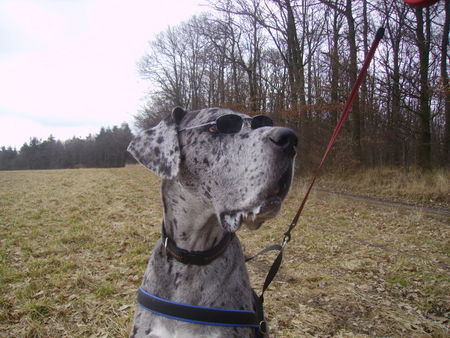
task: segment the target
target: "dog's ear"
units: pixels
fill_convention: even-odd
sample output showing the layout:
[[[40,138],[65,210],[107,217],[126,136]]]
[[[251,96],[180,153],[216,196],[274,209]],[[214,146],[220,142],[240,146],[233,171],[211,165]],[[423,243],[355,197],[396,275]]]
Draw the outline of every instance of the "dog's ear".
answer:
[[[178,175],[180,160],[180,150],[178,138],[178,126],[187,112],[178,107],[173,110],[171,114],[154,127],[146,130],[142,132],[132,140],[128,147],[128,151],[133,155],[135,159],[146,167],[153,171],[161,177],[167,179],[171,179]]]

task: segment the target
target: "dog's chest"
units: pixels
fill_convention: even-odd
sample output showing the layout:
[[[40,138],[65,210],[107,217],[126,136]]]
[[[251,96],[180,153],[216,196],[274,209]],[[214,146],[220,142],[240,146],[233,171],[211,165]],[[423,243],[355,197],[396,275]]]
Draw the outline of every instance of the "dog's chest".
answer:
[[[179,263],[172,259],[167,259],[163,245],[158,242],[146,270],[142,286],[145,290],[162,298],[180,303],[197,305],[216,308],[247,310],[253,310],[253,300],[247,271],[242,257],[226,254],[229,252],[242,254],[241,248],[238,239],[231,244],[231,249],[212,263],[202,267],[193,268]],[[135,322],[135,337],[231,337],[235,336],[244,337],[252,337],[252,329],[194,324],[162,317],[152,313],[138,306]]]
[[[175,328],[169,331],[166,325],[160,322],[162,321],[157,321],[154,327],[150,333],[149,332],[149,337],[172,338],[218,338],[222,335],[218,332],[213,332],[209,331],[208,333],[202,334],[199,335],[198,331],[192,330],[185,327],[181,327]]]

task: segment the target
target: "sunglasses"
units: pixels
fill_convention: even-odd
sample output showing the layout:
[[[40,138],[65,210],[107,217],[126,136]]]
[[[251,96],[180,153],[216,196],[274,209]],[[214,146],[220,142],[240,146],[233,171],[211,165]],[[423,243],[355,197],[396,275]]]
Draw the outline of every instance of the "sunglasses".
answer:
[[[273,127],[273,121],[269,117],[262,115],[258,115],[251,118],[242,118],[241,116],[233,114],[227,114],[219,117],[214,121],[201,124],[196,126],[192,126],[180,129],[179,132],[189,130],[210,126],[210,130],[216,132],[227,134],[231,134],[238,133],[242,128],[245,122],[249,122],[251,129],[257,129],[263,127]]]

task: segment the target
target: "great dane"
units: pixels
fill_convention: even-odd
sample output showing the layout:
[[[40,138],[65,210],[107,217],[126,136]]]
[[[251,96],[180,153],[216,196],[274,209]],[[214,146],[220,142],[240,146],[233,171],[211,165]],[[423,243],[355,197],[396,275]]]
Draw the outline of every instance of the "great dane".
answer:
[[[146,270],[139,293],[153,304],[146,306],[146,300],[137,305],[131,337],[254,337],[261,328],[231,323],[214,325],[215,318],[185,318],[183,313],[225,309],[233,316],[240,318],[254,314],[257,310],[239,239],[234,234],[243,223],[251,229],[258,229],[264,221],[276,215],[291,185],[294,159],[296,153],[297,137],[291,129],[273,126],[270,119],[261,115],[253,117],[226,109],[212,108],[189,112],[177,107],[154,128],[143,131],[130,143],[128,150],[139,162],[162,178],[162,198],[164,209],[162,236],[156,244]],[[175,307],[175,313],[166,313],[158,307]]]

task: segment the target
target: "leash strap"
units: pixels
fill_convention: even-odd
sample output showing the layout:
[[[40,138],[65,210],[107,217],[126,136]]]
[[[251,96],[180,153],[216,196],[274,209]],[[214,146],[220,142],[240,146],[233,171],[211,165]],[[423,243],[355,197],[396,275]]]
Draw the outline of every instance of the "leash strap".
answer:
[[[248,262],[261,255],[271,251],[280,251],[282,250],[282,246],[277,244],[270,246],[262,250],[253,256],[245,259],[245,262]]]
[[[283,246],[276,244],[271,246],[270,246],[262,250],[253,256],[248,258],[246,258],[245,262],[248,262],[261,255],[271,251],[279,251],[279,254],[278,254],[269,271],[264,282],[262,292],[260,297],[258,297],[262,307],[262,305],[264,301],[264,296],[263,298],[264,293],[276,275],[280,267],[282,260]]]
[[[278,250],[279,252],[272,265],[266,277],[260,298],[263,303],[264,297],[264,293],[276,275],[281,265],[284,247],[291,239],[291,232],[296,227],[297,223],[316,180],[318,178],[321,169],[341,130],[348,116],[353,103],[357,95],[359,89],[366,75],[369,66],[381,39],[383,38],[385,29],[382,26],[377,32],[374,40],[366,56],[365,60],[354,85],[344,106],[343,111],[326,148],[319,165],[315,172],[315,173],[307,191],[293,219],[284,235],[282,245],[274,245],[263,250],[248,260],[250,260],[258,256],[263,253],[274,250]]]

